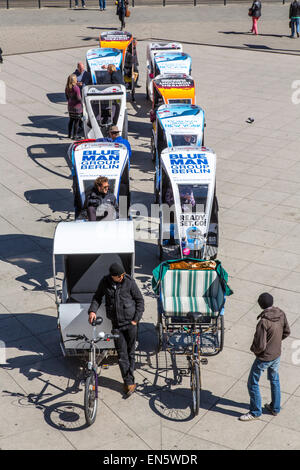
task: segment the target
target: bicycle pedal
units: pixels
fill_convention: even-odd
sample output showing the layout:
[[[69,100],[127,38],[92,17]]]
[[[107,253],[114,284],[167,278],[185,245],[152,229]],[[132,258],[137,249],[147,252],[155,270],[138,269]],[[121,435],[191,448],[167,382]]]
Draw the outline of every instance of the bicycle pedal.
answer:
[[[208,364],[208,359],[207,358],[203,358],[200,360],[201,364],[206,365]]]

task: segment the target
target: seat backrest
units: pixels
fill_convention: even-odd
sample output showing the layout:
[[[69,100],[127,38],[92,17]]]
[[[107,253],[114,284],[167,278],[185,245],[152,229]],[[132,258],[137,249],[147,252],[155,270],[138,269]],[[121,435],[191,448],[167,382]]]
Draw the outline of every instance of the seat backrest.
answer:
[[[175,308],[172,306],[173,313],[176,313],[176,304],[182,307],[182,303],[172,302],[173,303],[168,302],[168,299],[176,298],[185,299],[190,299],[191,311],[194,304],[192,299],[199,299],[198,305],[205,305],[205,313],[210,313],[206,310],[212,310],[211,313],[220,311],[222,305],[224,296],[223,289],[216,271],[212,270],[168,270],[163,279],[162,278],[161,288],[162,300],[164,309],[168,305],[175,305]]]

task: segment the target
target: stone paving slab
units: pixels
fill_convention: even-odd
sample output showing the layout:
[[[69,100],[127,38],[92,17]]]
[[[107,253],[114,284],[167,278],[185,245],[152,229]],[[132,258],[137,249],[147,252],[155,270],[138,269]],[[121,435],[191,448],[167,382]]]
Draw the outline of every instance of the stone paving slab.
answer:
[[[0,16],[8,21],[2,36],[7,55],[1,69],[1,77],[7,84],[8,103],[0,108],[0,241],[0,339],[6,343],[6,363],[1,367],[0,445],[2,449],[190,449],[299,449],[299,422],[297,409],[300,395],[300,372],[293,355],[299,336],[300,217],[299,106],[292,103],[292,82],[297,79],[294,56],[249,51],[242,41],[245,35],[217,33],[240,25],[239,32],[248,25],[248,18],[240,19],[242,8],[219,10],[229,16],[211,28],[216,9],[203,6],[207,24],[198,37],[192,33],[190,11],[186,14],[184,50],[192,55],[198,102],[205,109],[207,124],[205,142],[217,151],[217,188],[220,206],[220,255],[235,294],[227,299],[225,315],[225,346],[223,352],[208,360],[208,365],[202,368],[203,380],[202,407],[198,417],[192,418],[188,377],[176,384],[169,357],[163,352],[156,356],[156,300],[151,290],[151,272],[158,263],[156,241],[139,239],[136,243],[136,279],[145,297],[146,307],[137,350],[137,393],[129,400],[122,400],[120,371],[115,361],[101,376],[99,417],[91,429],[84,428],[83,388],[79,381],[79,363],[63,359],[59,346],[51,264],[52,243],[55,227],[59,221],[73,219],[70,167],[65,157],[69,142],[66,136],[68,118],[63,93],[66,79],[101,30],[91,28],[91,11],[75,25],[67,27],[51,37],[75,12],[62,13],[54,26],[52,12],[45,18],[38,14],[31,18],[25,13],[18,40],[13,43],[6,33],[13,28],[9,21],[17,23],[19,13]],[[253,359],[250,348],[259,310],[255,300],[265,290],[270,291],[278,305],[285,310],[292,329],[291,337],[283,343],[281,375],[283,406],[280,416],[274,418],[267,415],[252,423],[239,423],[238,416],[248,410],[247,378]],[[129,104],[129,138],[134,151],[131,166],[131,184],[133,203],[153,203],[153,167],[150,157],[150,137],[149,106],[144,95],[146,41],[138,41],[142,89],[138,89],[136,105]],[[277,51],[297,53],[297,42],[276,35],[275,31],[284,31],[287,7],[267,5],[263,26],[271,36],[247,37],[252,44],[256,39]],[[139,37],[163,37],[162,26],[168,13],[171,24],[168,33],[170,40],[178,24],[170,9],[160,10],[162,16],[157,23],[148,23],[143,32],[137,23],[143,18],[148,21],[150,12],[143,6],[132,15],[133,33]],[[39,40],[39,49],[80,46],[69,50],[15,54],[32,51]],[[263,376],[261,382],[263,399],[268,401],[270,393],[267,378]],[[193,45],[193,41],[216,45],[219,35],[228,48]],[[22,42],[25,27],[29,37],[32,27],[37,35]],[[84,41],[79,37],[88,31],[92,39]],[[245,123],[249,116],[256,118],[252,125]],[[157,227],[157,219],[148,217]],[[147,228],[139,234],[145,236]]]

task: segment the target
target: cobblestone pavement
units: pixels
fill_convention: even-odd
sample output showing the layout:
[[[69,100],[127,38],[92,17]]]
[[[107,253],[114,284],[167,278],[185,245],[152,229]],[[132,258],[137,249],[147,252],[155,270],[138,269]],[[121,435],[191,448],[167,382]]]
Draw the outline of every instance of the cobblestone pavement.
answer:
[[[228,298],[225,313],[225,346],[223,352],[210,360],[203,368],[202,406],[198,417],[192,418],[188,378],[176,385],[168,356],[165,352],[155,355],[156,302],[150,287],[152,270],[158,262],[154,240],[136,240],[136,279],[145,296],[146,310],[141,326],[137,352],[137,392],[127,401],[122,400],[119,368],[114,361],[103,373],[100,383],[100,408],[96,423],[90,428],[84,427],[83,389],[77,378],[78,363],[63,358],[59,347],[52,275],[52,243],[55,227],[60,220],[70,220],[73,216],[70,169],[66,159],[66,150],[70,142],[66,136],[68,117],[63,93],[67,75],[73,71],[78,60],[84,60],[86,49],[96,40],[84,41],[72,26],[59,34],[59,46],[52,32],[61,30],[53,21],[63,22],[63,14],[46,10],[38,28],[44,34],[39,48],[52,50],[40,52],[28,24],[28,38],[24,35],[25,28],[17,24],[17,12],[12,26],[12,11],[4,28],[1,23],[2,47],[7,54],[1,67],[1,79],[6,85],[6,104],[1,104],[0,127],[0,327],[0,339],[7,347],[1,349],[0,390],[0,449],[215,449],[300,449],[300,376],[299,361],[300,319],[299,313],[300,291],[300,155],[300,105],[294,104],[292,98],[297,101],[297,58],[290,54],[261,53],[258,46],[268,43],[273,50],[296,51],[296,42],[284,37],[257,37],[221,34],[219,27],[223,21],[222,30],[232,31],[238,8],[225,19],[221,12],[215,19],[215,27],[207,37],[206,32],[213,23],[213,14],[208,14],[206,30],[192,28],[193,17],[175,35],[178,10],[169,8],[171,30],[167,31],[163,19],[168,10],[162,10],[161,22],[154,25],[129,23],[127,28],[142,39],[150,36],[186,40],[184,48],[193,58],[193,75],[197,84],[197,101],[206,111],[206,144],[217,152],[217,189],[220,206],[220,258],[229,274],[234,295]],[[250,423],[240,422],[237,417],[248,410],[247,376],[254,357],[249,350],[259,312],[256,299],[262,291],[272,292],[276,304],[286,312],[292,333],[284,342],[281,365],[282,411],[277,418],[264,413],[260,419]],[[153,200],[153,168],[150,156],[150,135],[149,106],[145,98],[145,58],[147,41],[140,40],[138,44],[142,88],[138,89],[136,105],[128,104],[130,141],[134,152],[131,167],[132,200],[150,205]],[[287,19],[279,17],[286,7],[275,5],[274,26],[262,21],[261,28],[282,34]],[[261,384],[263,402],[270,402],[269,382],[263,376]],[[78,26],[85,29],[100,27],[89,21]],[[239,22],[239,31],[245,31],[248,22],[247,18]],[[136,14],[149,18],[151,12],[145,8]],[[246,40],[257,48],[240,47]],[[91,29],[90,35],[96,37],[100,30]],[[249,116],[255,119],[251,125],[246,122]]]

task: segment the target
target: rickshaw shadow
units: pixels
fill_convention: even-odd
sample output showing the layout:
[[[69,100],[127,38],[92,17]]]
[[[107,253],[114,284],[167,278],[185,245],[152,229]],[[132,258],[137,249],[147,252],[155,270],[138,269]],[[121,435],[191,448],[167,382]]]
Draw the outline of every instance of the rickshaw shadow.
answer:
[[[47,93],[46,95],[50,102],[56,104],[61,104],[66,105],[66,98],[65,93],[62,93],[59,92],[55,93]]]
[[[59,188],[55,189],[42,189],[26,191],[24,195],[27,201],[31,204],[36,204],[47,205],[53,214],[57,212],[62,212],[67,214],[66,220],[70,219],[74,211],[73,194],[69,189],[64,189]],[[48,216],[43,216],[36,220],[40,221],[56,223],[64,219],[60,216],[58,220],[56,219],[52,219]]]
[[[33,291],[42,291],[48,293],[54,293],[54,287],[48,283],[48,279],[53,279],[51,251],[53,240],[45,237],[31,235],[17,234],[11,234],[9,239],[5,236],[0,236],[0,252],[3,262],[10,264],[25,271],[25,273],[15,277],[15,281],[21,282],[21,289],[24,291],[28,290]]]
[[[45,115],[41,116],[29,116],[28,119],[32,122],[28,124],[23,124],[22,127],[27,128],[42,129],[46,129],[55,133],[56,134],[43,134],[44,137],[47,138],[51,137],[60,138],[57,134],[59,132],[63,134],[66,138],[68,123],[68,116],[64,117],[59,117],[56,115]],[[26,133],[28,134],[21,133],[16,133],[19,135],[34,136],[37,134]],[[41,133],[37,135],[42,136]]]
[[[190,377],[188,372],[186,356],[180,357],[174,354],[173,356],[163,348],[160,352],[157,352],[157,336],[154,324],[140,324],[139,341],[138,350],[136,354],[136,368],[141,376],[144,376],[143,382],[138,384],[137,393],[145,397],[149,402],[149,406],[154,413],[166,420],[176,422],[183,422],[195,419],[192,409],[192,395],[190,387]],[[241,416],[241,410],[237,411],[231,408],[240,408],[248,410],[250,404],[236,401],[215,395],[210,391],[202,388],[201,395],[200,416],[210,410],[214,412],[236,417]]]
[[[66,157],[69,143],[57,143],[53,144],[40,144],[32,145],[27,148],[27,153],[30,159],[35,163],[41,168],[52,174],[68,180],[72,179],[72,175],[67,176],[58,171],[61,165],[54,166],[54,162],[52,160],[56,158],[65,158],[66,164],[69,168],[71,173],[71,163]],[[49,160],[49,167],[47,165]],[[52,168],[57,168],[57,172],[55,169]],[[62,168],[66,168],[63,165]]]

